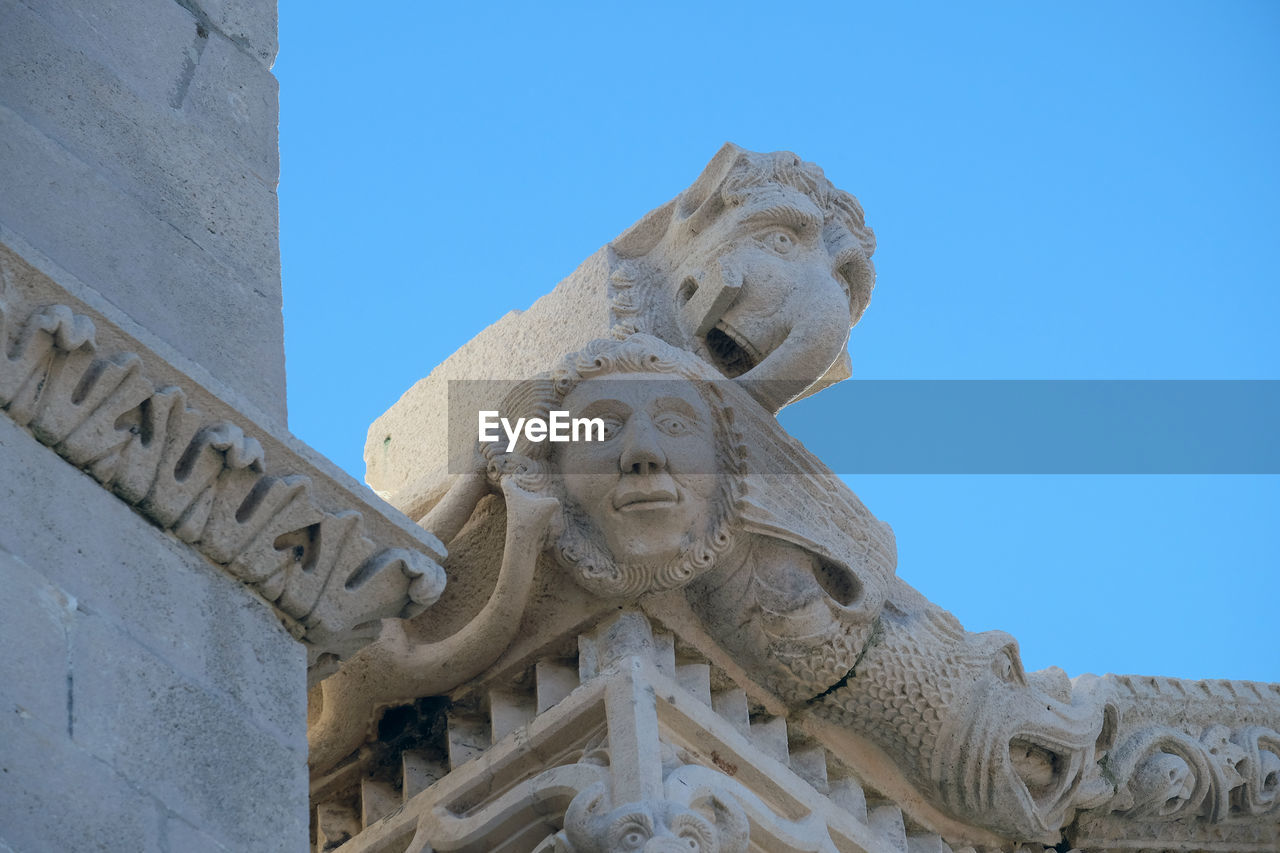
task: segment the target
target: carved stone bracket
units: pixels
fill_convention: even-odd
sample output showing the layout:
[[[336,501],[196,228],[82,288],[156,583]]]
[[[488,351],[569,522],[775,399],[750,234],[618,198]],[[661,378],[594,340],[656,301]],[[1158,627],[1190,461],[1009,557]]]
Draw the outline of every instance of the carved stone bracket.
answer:
[[[22,304],[23,291],[16,289],[0,302],[0,406],[9,418],[161,528],[191,546],[276,607],[291,632],[308,647],[309,675],[314,682],[375,636],[383,618],[415,616],[436,601],[444,588],[443,546],[426,531],[373,518],[364,513],[334,500],[334,482],[325,474],[278,445],[270,464],[261,441],[241,426],[234,412],[211,411],[196,400],[211,398],[178,384],[159,384],[149,373],[155,365],[133,351],[99,344],[99,321],[66,304]],[[29,282],[40,276],[25,268],[23,278]],[[324,498],[317,488],[316,479],[326,481]],[[109,337],[118,342],[124,335],[114,329]]]
[[[539,853],[610,853],[627,850],[691,850],[706,853],[744,853],[749,849],[820,853],[878,853],[910,849],[951,850],[935,834],[909,835],[897,806],[872,804],[853,778],[828,778],[826,754],[817,745],[789,747],[783,718],[748,720],[746,700],[707,692],[705,665],[675,666],[670,636],[655,635],[647,619],[637,611],[623,611],[579,639],[579,686],[500,737],[500,721],[509,711],[491,698],[492,746],[473,735],[455,740],[453,710],[449,713],[452,769],[412,795],[406,776],[403,804],[371,809],[376,783],[362,783],[364,827],[336,847],[346,853],[476,853],[499,850],[533,850]]]
[[[526,312],[513,312],[458,351],[373,425],[366,451],[370,482],[450,542],[452,586],[428,625],[392,630],[326,684],[311,732],[318,849],[388,853],[447,851],[582,853],[623,850],[947,851],[955,844],[1007,851],[1066,849],[1268,851],[1280,849],[1280,686],[1068,675],[1056,667],[1026,672],[1014,638],[1000,631],[975,632],[897,577],[895,537],[839,479],[780,426],[779,408],[848,374],[847,335],[871,296],[873,239],[857,202],[792,153],[754,154],[728,144],[689,189],[614,240]],[[608,414],[610,438],[554,449],[533,437],[476,446],[469,430],[443,443],[446,384],[452,412],[497,409],[519,420],[557,411]],[[481,666],[459,669],[451,645],[473,649],[467,629],[486,643]],[[518,606],[492,619],[509,578],[520,576]],[[412,763],[430,763],[433,783],[419,786]],[[633,606],[672,632],[661,636]]]

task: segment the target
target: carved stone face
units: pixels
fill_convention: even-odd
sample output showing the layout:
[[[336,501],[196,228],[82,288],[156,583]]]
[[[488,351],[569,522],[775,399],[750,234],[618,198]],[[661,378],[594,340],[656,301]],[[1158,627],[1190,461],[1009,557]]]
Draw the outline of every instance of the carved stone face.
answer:
[[[1062,671],[1025,674],[1014,639],[1001,631],[969,633],[952,617],[926,603],[913,592],[894,601],[882,611],[880,639],[865,651],[854,677],[825,700],[840,709],[836,719],[881,747],[926,796],[957,818],[1014,838],[1054,843],[1083,800],[1097,794],[1086,785],[1099,748],[1106,748],[1108,720],[1115,718],[1103,695],[1076,694]]]
[[[688,254],[675,275],[678,288],[675,296],[686,333],[693,336],[702,356],[731,378],[740,378],[761,401],[775,410],[823,375],[842,354],[853,319],[845,267],[854,262],[851,257],[833,256],[824,238],[823,213],[808,196],[790,187],[769,183],[750,192],[742,203],[728,207],[694,237]],[[728,288],[718,304],[728,306],[707,312],[715,303],[708,294],[698,295],[703,288]]]
[[[1072,702],[1069,683],[1059,669],[1025,675],[1014,640],[1000,631],[966,635],[964,644],[972,650],[974,662],[988,661],[974,670],[971,688],[958,696],[943,724],[933,770],[945,796],[958,810],[983,815],[992,826],[1033,838],[1051,837],[1070,816],[1084,775],[1095,756],[1095,745],[1103,731],[1104,709],[1090,701]]]
[[[567,497],[594,526],[614,559],[622,563],[662,564],[678,558],[693,539],[706,534],[717,484],[715,433],[711,411],[690,381],[659,378],[653,374],[614,374],[580,383],[563,401],[572,418],[599,418],[605,423],[604,441],[572,442],[559,446],[557,455]]]
[[[749,828],[745,815],[733,801],[714,796],[702,806],[706,814],[689,806],[667,800],[653,800],[630,803],[610,809],[607,795],[602,788],[595,788],[576,796],[565,815],[565,846],[560,848],[572,853],[737,853],[746,853]]]

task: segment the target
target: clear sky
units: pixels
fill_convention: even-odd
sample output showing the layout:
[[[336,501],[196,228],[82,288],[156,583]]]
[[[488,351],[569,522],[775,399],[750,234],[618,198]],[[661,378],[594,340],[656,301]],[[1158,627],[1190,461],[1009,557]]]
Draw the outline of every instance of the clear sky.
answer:
[[[878,288],[850,343],[855,377],[878,379],[1280,379],[1280,5],[1272,2],[684,4],[365,4],[280,0],[281,222],[291,430],[361,480],[364,431],[416,380],[507,310],[526,307],[604,243],[688,185],[725,140],[759,151],[791,149],[860,199],[878,239]],[[903,476],[847,477],[864,502],[898,533],[900,575],[976,630],[1000,627],[1018,637],[1028,670],[1056,664],[1071,673],[1110,672],[1280,680],[1280,476]]]

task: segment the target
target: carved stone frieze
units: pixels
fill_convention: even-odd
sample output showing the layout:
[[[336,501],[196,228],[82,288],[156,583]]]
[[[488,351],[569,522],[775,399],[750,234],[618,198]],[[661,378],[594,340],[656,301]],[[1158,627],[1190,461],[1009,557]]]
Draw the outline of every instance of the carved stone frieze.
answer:
[[[1108,676],[1081,685],[1088,691],[1107,694],[1117,712],[1115,743],[1100,766],[1100,773],[1114,784],[1114,795],[1082,815],[1071,836],[1083,846],[1113,846],[1155,834],[1178,849],[1194,849],[1199,845],[1244,850],[1270,850],[1280,842],[1280,685],[1233,681],[1188,681],[1154,677]]]
[[[285,617],[287,626],[308,648],[309,673],[316,680],[377,635],[382,618],[416,616],[437,600],[444,586],[443,547],[428,534],[397,527],[392,543],[371,537],[366,514],[318,497],[309,465],[294,457],[269,463],[261,441],[243,429],[236,418],[205,410],[182,385],[156,383],[144,358],[134,352],[100,345],[97,321],[68,305],[28,300],[17,286],[0,301],[0,407],[13,421],[157,525],[193,547],[267,600]],[[22,279],[30,283],[40,276],[24,267]],[[17,267],[21,262],[11,255],[2,262]]]
[[[387,621],[383,635],[313,693],[312,766],[317,805],[352,815],[357,780],[364,828],[343,850],[589,852],[623,850],[947,851],[952,850],[1275,850],[1280,837],[1280,685],[1068,675],[1057,667],[1026,673],[1014,638],[1000,631],[974,632],[898,578],[895,537],[832,472],[782,429],[774,416],[781,406],[840,377],[846,333],[870,298],[873,239],[856,202],[792,154],[754,154],[726,145],[689,190],[643,219],[527,312],[505,318],[412,392],[371,430],[370,477],[449,546],[449,589],[426,617]],[[497,409],[512,420],[561,412],[603,422],[599,441],[557,445],[530,438],[460,443],[462,466],[448,477],[404,444],[406,424],[430,424],[432,389],[481,363],[471,378],[504,379],[449,402]],[[385,768],[398,747],[383,734],[408,704],[442,707],[449,739],[425,789],[413,794],[406,768],[399,811],[368,808],[390,784]],[[508,361],[481,358],[504,341],[523,348]]]
[[[1268,787],[1270,728],[1233,738],[1208,712],[1203,735],[1132,726],[1136,713],[1106,680],[1074,686],[1060,669],[1025,673],[1014,638],[997,631],[973,633],[895,576],[894,538],[830,472],[792,440],[741,385],[719,379],[707,363],[646,334],[594,341],[548,374],[515,386],[506,404],[513,415],[556,409],[609,413],[612,439],[592,448],[553,449],[546,443],[481,444],[476,459],[488,488],[463,477],[425,524],[457,530],[462,517],[488,547],[459,546],[451,570],[461,577],[496,561],[503,566],[490,600],[507,599],[512,575],[524,579],[510,613],[526,612],[526,629],[545,644],[556,638],[539,627],[532,590],[571,583],[607,605],[678,591],[705,636],[783,711],[823,720],[887,757],[907,796],[923,802],[914,818],[958,839],[1058,843],[1082,811],[1146,820],[1168,814],[1223,814],[1237,801],[1243,819],[1265,819],[1275,793]],[[356,747],[373,722],[374,701],[415,685],[425,694],[464,690],[466,680],[497,659],[516,633],[514,617],[498,632],[484,622],[493,605],[454,636],[482,635],[467,665],[436,651],[441,642],[414,644],[408,631],[383,637],[323,686],[323,720],[340,721],[347,734],[335,740],[335,727],[313,726],[314,769],[323,770]],[[626,814],[641,815],[635,800],[603,797],[584,813],[593,838],[605,837]],[[659,796],[643,821],[652,834],[677,813]],[[833,755],[856,766],[862,753],[840,737],[825,742]],[[502,515],[475,515],[486,492],[507,507]],[[405,679],[409,659],[421,659],[434,675]],[[1262,726],[1276,708],[1259,694]],[[596,849],[580,827],[578,846]]]
[[[366,822],[364,829],[338,848],[347,853],[376,850],[403,853],[468,853],[535,850],[539,853],[604,853],[691,850],[743,853],[749,849],[821,853],[879,853],[907,848],[908,835],[900,812],[888,805],[869,810],[861,787],[853,779],[826,780],[827,764],[821,753],[790,756],[781,719],[754,726],[732,701],[735,691],[711,694],[705,665],[681,677],[668,637],[657,636],[640,613],[625,610],[580,639],[583,657],[580,684],[502,738],[473,757],[458,757],[436,783],[412,795],[405,781],[403,802]],[[799,773],[819,757],[819,779]],[[492,698],[489,712],[495,723],[506,711]],[[911,843],[928,841],[928,834],[913,834]]]
[[[421,518],[446,488],[448,451],[438,440],[446,433],[446,404],[494,408],[493,389],[479,384],[447,392],[449,380],[523,380],[552,368],[567,353],[584,348],[591,340],[641,331],[696,356],[718,377],[733,380],[770,412],[851,375],[846,345],[850,331],[869,304],[876,274],[871,259],[876,240],[855,197],[834,187],[819,167],[789,152],[755,153],[726,143],[691,186],[674,199],[646,215],[525,312],[513,312],[485,331],[407,392],[400,402],[371,426],[365,452],[369,484],[412,517]]]

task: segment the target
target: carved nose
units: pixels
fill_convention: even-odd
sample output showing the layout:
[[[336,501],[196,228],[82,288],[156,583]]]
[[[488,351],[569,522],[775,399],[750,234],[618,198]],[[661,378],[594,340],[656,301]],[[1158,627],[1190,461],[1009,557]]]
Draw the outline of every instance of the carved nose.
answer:
[[[623,434],[622,450],[619,461],[622,472],[642,475],[650,475],[666,468],[667,460],[659,442],[657,431],[650,419],[642,413],[638,413],[628,421]]]

